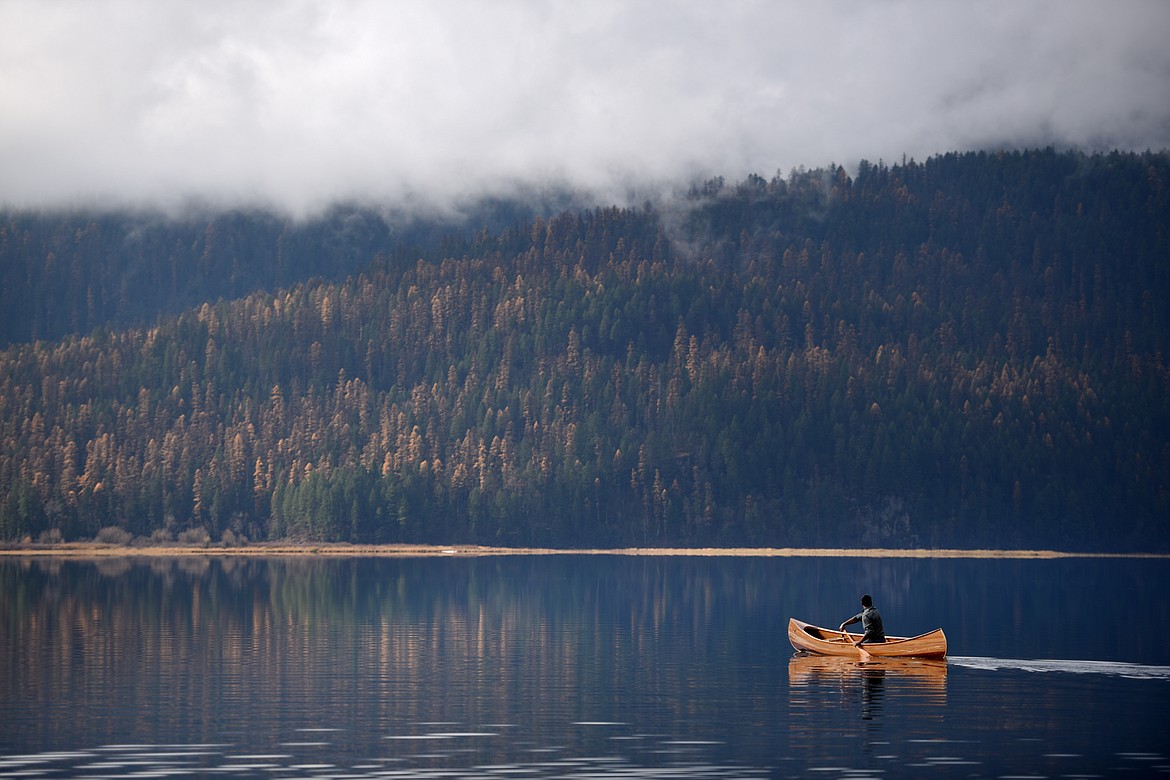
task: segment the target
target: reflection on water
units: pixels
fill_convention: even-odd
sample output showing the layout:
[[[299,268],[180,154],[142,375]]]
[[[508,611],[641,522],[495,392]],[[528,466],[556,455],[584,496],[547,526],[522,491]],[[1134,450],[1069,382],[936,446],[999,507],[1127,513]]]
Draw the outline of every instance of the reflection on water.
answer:
[[[291,754],[296,764],[326,763],[350,766],[370,758],[416,767],[544,763],[615,757],[627,768],[693,767],[700,758],[740,774],[766,756],[764,734],[710,732],[710,723],[732,723],[743,715],[765,720],[783,656],[786,616],[768,614],[768,581],[757,569],[663,560],[520,558],[473,560],[167,559],[108,562],[0,562],[0,699],[7,709],[0,723],[0,756],[119,744],[226,745],[221,756]],[[758,692],[744,691],[746,679],[762,685]]]
[[[1162,717],[1170,691],[1170,640],[1156,632],[1087,632],[1059,621],[1064,589],[1044,578],[1096,583],[1076,607],[1125,627],[1159,612],[1170,583],[1165,562],[919,561],[582,557],[400,560],[236,559],[211,557],[86,561],[0,559],[0,777],[157,775],[457,777],[859,777],[1123,774],[1142,776],[1170,770]],[[890,630],[909,635],[942,623],[957,654],[949,663],[906,659],[847,660],[794,655],[786,634],[790,615],[831,624],[852,613],[858,592],[874,592]],[[1031,656],[1096,660],[1014,661]]]
[[[854,692],[860,692],[860,710],[863,720],[881,715],[887,692],[891,697],[911,699],[920,705],[946,705],[947,665],[945,661],[929,659],[877,659],[862,661],[853,659],[798,653],[789,661],[790,707],[798,712],[803,708],[819,706],[827,690],[845,700]]]
[[[796,653],[789,662],[789,682],[794,687],[838,681],[844,684],[853,679],[887,675],[927,698],[936,699],[938,704],[944,704],[947,684],[947,662],[943,660],[911,658],[886,658],[874,657],[865,661],[840,657]]]
[[[902,720],[911,715],[916,719],[941,720],[947,700],[947,665],[945,661],[925,659],[882,659],[862,660],[797,653],[789,662],[791,744],[800,749],[814,751],[823,746],[831,723],[845,717],[855,723],[859,720],[867,723],[859,729],[845,728],[859,740],[871,741],[874,737],[873,722],[889,715]]]

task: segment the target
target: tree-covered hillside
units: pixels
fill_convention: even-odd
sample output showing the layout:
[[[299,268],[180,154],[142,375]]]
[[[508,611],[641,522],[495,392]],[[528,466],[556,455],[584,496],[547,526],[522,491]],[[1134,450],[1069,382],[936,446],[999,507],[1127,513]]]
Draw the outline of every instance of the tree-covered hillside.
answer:
[[[114,328],[153,323],[160,314],[175,314],[206,301],[237,298],[257,290],[281,288],[313,277],[334,282],[363,269],[377,254],[416,256],[455,247],[486,225],[499,228],[572,202],[571,193],[543,193],[537,205],[521,200],[487,199],[444,214],[424,218],[424,212],[389,211],[354,205],[336,207],[321,215],[301,220],[259,211],[204,212],[196,209],[174,216],[148,212],[56,212],[0,211],[0,264],[4,283],[0,288],[0,348],[15,343],[87,334],[99,328]]]
[[[1170,159],[1165,154],[1088,156],[1041,152],[950,155],[892,166],[863,163],[855,179],[833,167],[733,185],[710,181],[679,202],[561,213],[414,256],[388,251],[342,282],[312,281],[197,307],[153,325],[13,346],[0,355],[0,538],[90,537],[113,525],[136,535],[458,542],[563,546],[754,544],[1170,549],[1170,311]]]

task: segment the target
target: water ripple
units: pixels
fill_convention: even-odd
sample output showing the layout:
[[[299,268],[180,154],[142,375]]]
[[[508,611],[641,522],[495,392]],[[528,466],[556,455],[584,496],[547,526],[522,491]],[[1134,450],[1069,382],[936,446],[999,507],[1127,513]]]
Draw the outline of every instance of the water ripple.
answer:
[[[135,745],[123,750],[108,745],[91,751],[66,751],[0,756],[0,778],[34,777],[49,774],[98,777],[163,777],[173,775],[324,777],[478,778],[491,777],[556,778],[560,780],[607,780],[611,778],[710,778],[717,780],[767,777],[766,769],[714,762],[695,755],[693,761],[648,764],[627,756],[595,756],[567,757],[554,761],[479,764],[472,759],[464,766],[428,766],[414,762],[451,761],[454,755],[444,754],[403,757],[387,756],[349,765],[321,761],[305,761],[303,756],[284,753],[240,753],[228,750],[176,751],[172,749],[150,750],[148,746]],[[419,736],[447,740],[498,736],[487,732],[443,732]],[[659,744],[667,748],[683,745],[695,750],[719,743],[695,740],[662,740]]]

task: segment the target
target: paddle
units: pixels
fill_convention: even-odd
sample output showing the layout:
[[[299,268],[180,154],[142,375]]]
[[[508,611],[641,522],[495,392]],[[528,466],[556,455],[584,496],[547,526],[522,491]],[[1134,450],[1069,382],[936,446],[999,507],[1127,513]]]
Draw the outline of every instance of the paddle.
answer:
[[[855,645],[859,653],[860,660],[865,661],[872,660],[872,655],[859,644]],[[843,641],[847,642],[851,642],[850,634],[842,629],[840,632],[842,636]]]

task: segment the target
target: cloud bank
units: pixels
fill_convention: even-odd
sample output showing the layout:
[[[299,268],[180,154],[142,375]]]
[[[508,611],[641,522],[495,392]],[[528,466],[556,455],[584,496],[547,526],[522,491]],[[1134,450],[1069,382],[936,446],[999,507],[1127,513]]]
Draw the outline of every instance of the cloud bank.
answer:
[[[712,175],[771,174],[797,166],[925,156],[952,150],[1048,145],[1096,150],[1170,148],[1170,4],[1159,0],[954,3],[930,1],[787,3],[759,2],[529,2],[521,0],[407,2],[223,0],[0,1],[0,203],[21,208],[89,204],[172,206],[193,200],[225,205],[257,204],[304,214],[339,200],[438,204],[526,187],[569,186],[612,198]]]

